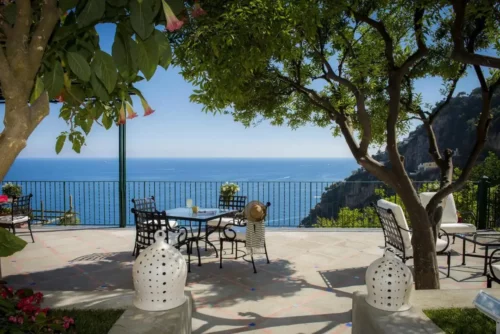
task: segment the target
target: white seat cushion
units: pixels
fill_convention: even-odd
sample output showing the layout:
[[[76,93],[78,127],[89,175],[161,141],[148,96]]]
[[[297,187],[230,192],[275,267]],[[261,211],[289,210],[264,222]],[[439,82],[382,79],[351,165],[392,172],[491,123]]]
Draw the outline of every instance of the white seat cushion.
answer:
[[[228,224],[234,224],[235,222],[233,218],[227,217],[223,217],[219,227],[222,228],[226,226]],[[219,223],[219,219],[216,219],[208,221],[207,225],[211,227],[217,227]]]
[[[438,238],[436,244],[436,252],[439,253],[449,249],[450,247],[447,242],[447,240],[441,239]],[[413,250],[411,246],[410,248],[406,248],[405,253],[406,256],[408,257],[412,257],[413,255]],[[445,246],[447,246],[448,244],[448,247]]]
[[[491,265],[493,272],[494,276],[500,279],[500,263],[496,263],[498,264],[492,264],[492,267]]]
[[[28,216],[14,216],[14,219],[12,219],[12,216],[8,215],[10,216],[4,216],[0,217],[0,223],[5,224],[18,224],[26,222],[30,219],[29,218]]]
[[[400,230],[403,238],[403,242],[406,249],[411,248],[411,236],[410,232],[408,232],[409,228],[401,206],[391,202],[382,199],[377,202],[378,206],[387,210],[390,209],[393,213],[397,223],[400,227],[406,230],[401,230]]]
[[[475,226],[471,224],[461,223],[448,223],[444,224],[445,223],[441,224],[441,229],[443,230],[449,234],[457,234],[457,233],[461,234],[474,233],[476,232],[476,228]]]
[[[449,194],[445,199],[443,206],[443,214],[441,219],[440,224],[453,224],[458,222],[458,216],[453,194]],[[436,193],[434,192],[424,192],[419,194],[422,204],[425,208],[429,202]]]
[[[175,228],[173,227],[177,227],[177,225],[178,225],[176,221],[170,220],[169,219],[169,223],[170,227]],[[162,225],[163,224],[165,223],[165,220],[162,220],[160,221]],[[150,224],[153,222],[150,220],[148,220],[147,223]]]

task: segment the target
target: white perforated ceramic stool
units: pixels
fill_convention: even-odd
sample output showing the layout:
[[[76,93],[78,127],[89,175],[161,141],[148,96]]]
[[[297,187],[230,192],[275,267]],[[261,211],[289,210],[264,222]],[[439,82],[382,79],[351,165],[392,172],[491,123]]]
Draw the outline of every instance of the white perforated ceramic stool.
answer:
[[[365,278],[368,292],[368,296],[366,298],[366,302],[370,305],[378,309],[389,311],[405,311],[412,307],[409,302],[413,282],[411,270],[400,260],[395,256],[393,252],[386,250],[383,257],[374,261],[367,269]]]
[[[148,311],[162,311],[171,309],[182,305],[186,300],[184,293],[184,289],[187,276],[187,266],[183,256],[177,249],[165,242],[166,233],[162,231],[157,231],[154,236],[156,242],[142,251],[135,261],[133,268],[133,278],[135,290],[134,304],[137,308]]]

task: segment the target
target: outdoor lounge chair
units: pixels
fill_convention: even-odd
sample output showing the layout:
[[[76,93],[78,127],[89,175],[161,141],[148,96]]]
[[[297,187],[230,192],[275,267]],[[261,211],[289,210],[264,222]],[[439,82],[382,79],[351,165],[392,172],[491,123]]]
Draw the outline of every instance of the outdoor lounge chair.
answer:
[[[27,223],[33,244],[34,243],[33,232],[32,234],[31,223],[32,212],[31,203],[31,199],[33,195],[29,193],[29,195],[18,197],[13,197],[12,202],[11,211],[11,215],[5,216],[0,217],[0,226],[8,229],[12,231],[15,236],[16,232],[16,227],[19,228],[22,224]]]
[[[413,259],[413,250],[411,242],[411,230],[409,230],[407,222],[401,206],[391,202],[381,199],[374,206],[381,223],[384,235],[385,243],[385,247],[391,248],[394,252],[404,263],[409,259]],[[445,231],[441,230],[442,233],[437,240],[436,245],[436,251],[438,255],[446,255],[448,267],[447,276],[449,278],[450,270],[450,262],[451,250],[449,236]],[[447,240],[442,240],[440,236],[445,236]]]
[[[156,207],[155,196],[150,196],[152,197],[137,199],[133,199],[131,200],[134,205],[134,209],[136,210],[153,213],[159,213]],[[136,217],[136,241],[132,255],[137,257],[138,253],[136,253],[137,249],[138,241],[137,243],[138,237],[138,230],[137,219],[141,217]],[[169,227],[173,228],[177,227],[177,221],[169,221]],[[141,221],[141,223],[150,223],[153,221]],[[166,222],[162,222],[163,225],[166,225]]]
[[[473,224],[467,223],[458,223],[458,216],[453,194],[449,194],[446,198],[444,205],[442,217],[440,223],[439,228],[445,231],[449,235],[453,236],[453,240],[455,238],[455,234],[467,234],[476,232],[476,228]],[[422,203],[425,207],[436,193],[434,192],[424,192],[419,194]],[[463,212],[462,215],[468,215],[474,218],[474,214],[471,212]]]
[[[259,252],[264,252],[268,264],[270,263],[265,240],[265,219],[268,209],[272,203],[268,202],[265,206],[264,215],[262,221],[255,221],[245,219],[239,220],[238,225],[235,225],[231,223],[226,224],[223,229],[220,238],[220,268],[222,268],[223,252],[223,248],[224,242],[230,242],[232,246],[236,245],[235,259],[242,258],[246,261],[252,263],[254,273],[257,273],[253,255],[254,255],[254,251],[251,247],[255,240],[255,244],[261,244],[258,248]],[[244,252],[244,255],[238,257],[238,244],[242,244],[247,247],[247,251],[251,254]],[[247,255],[250,255],[251,260],[248,260],[243,257]],[[252,202],[248,205],[251,205],[256,202]],[[263,203],[259,204],[263,207]],[[260,227],[259,224],[263,224]]]
[[[487,288],[491,288],[492,287],[492,283],[493,281],[499,284],[500,284],[500,259],[497,254],[500,250],[500,249],[495,249],[491,254],[489,258],[489,271],[487,274]]]

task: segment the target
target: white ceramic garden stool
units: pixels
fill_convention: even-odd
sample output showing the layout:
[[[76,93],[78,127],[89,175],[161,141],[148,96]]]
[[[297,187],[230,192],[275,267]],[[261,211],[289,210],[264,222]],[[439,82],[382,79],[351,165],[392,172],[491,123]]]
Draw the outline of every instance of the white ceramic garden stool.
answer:
[[[154,238],[156,242],[141,252],[135,261],[133,268],[133,279],[135,291],[134,305],[140,309],[148,311],[162,311],[175,308],[185,303],[186,299],[184,292],[187,275],[187,267],[185,259],[179,251],[165,241],[166,233],[160,230],[155,233]]]
[[[388,311],[404,311],[411,308],[409,301],[412,289],[413,280],[411,270],[389,250],[385,250],[384,257],[375,260],[367,269],[365,276],[368,294],[365,301],[371,306],[378,309]]]

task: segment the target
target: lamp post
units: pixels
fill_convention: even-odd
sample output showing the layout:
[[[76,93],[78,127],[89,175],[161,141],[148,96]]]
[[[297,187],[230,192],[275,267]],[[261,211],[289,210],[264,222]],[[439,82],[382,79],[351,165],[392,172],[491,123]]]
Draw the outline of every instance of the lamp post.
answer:
[[[126,124],[120,124],[119,127],[119,226],[122,228],[126,227],[127,220],[126,199]]]

